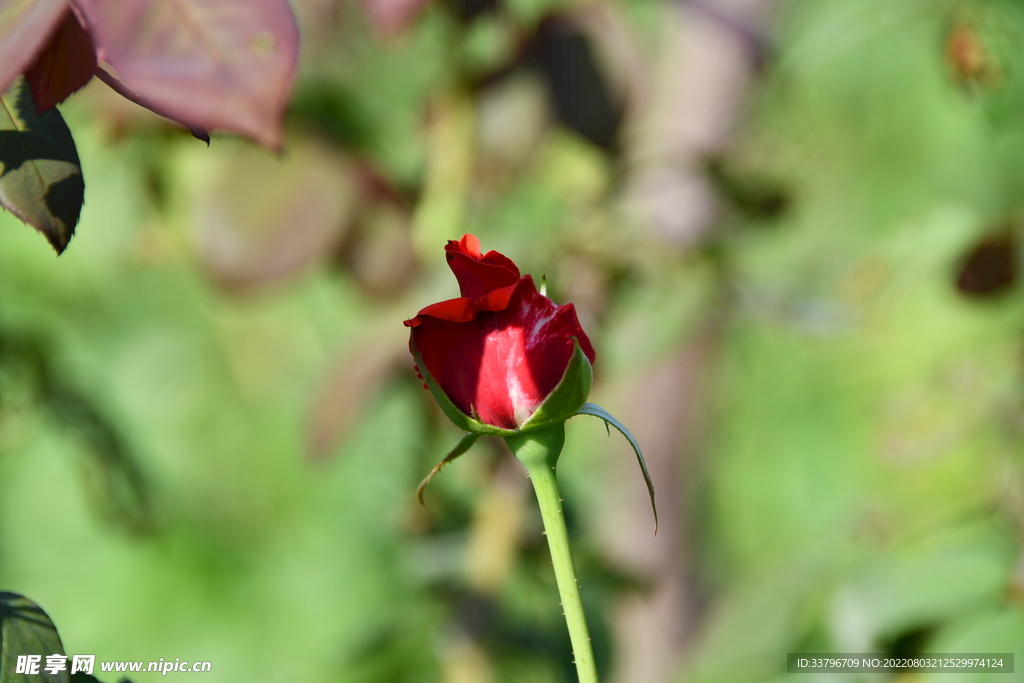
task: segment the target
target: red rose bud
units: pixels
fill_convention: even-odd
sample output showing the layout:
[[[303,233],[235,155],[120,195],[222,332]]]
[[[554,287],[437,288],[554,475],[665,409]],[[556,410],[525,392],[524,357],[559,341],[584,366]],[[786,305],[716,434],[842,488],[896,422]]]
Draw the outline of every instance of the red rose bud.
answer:
[[[458,426],[471,433],[501,435],[538,429],[565,421],[584,406],[592,380],[593,347],[581,327],[572,304],[559,306],[538,292],[530,275],[523,277],[512,260],[493,250],[482,255],[477,238],[467,234],[459,241],[450,241],[445,249],[447,260],[459,283],[462,297],[430,305],[404,324],[411,328],[410,347],[417,367],[444,412]]]

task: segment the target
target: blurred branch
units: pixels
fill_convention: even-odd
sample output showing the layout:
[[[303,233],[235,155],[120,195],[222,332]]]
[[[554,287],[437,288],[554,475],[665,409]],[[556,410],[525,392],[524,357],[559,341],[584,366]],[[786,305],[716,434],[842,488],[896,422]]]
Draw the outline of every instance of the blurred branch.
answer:
[[[37,403],[61,426],[77,438],[92,458],[92,467],[87,472],[87,484],[91,484],[90,497],[103,516],[118,524],[131,534],[151,533],[154,524],[148,485],[135,456],[114,424],[85,393],[60,377],[55,369],[50,347],[39,337],[0,330],[0,368],[9,367],[20,368],[25,374]]]

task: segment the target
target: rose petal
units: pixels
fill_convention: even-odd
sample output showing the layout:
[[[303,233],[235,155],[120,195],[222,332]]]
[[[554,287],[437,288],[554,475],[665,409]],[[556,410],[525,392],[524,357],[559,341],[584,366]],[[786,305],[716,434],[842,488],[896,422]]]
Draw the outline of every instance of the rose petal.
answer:
[[[446,252],[450,248],[459,248],[467,254],[477,259],[481,259],[480,241],[474,234],[467,233],[458,241],[450,240],[446,246]]]
[[[408,327],[415,327],[419,325],[420,316],[429,316],[443,320],[460,323],[470,321],[479,313],[485,311],[500,311],[507,307],[509,300],[516,288],[516,283],[509,286],[494,290],[477,299],[462,297],[433,304],[422,309],[416,317],[403,323]]]
[[[465,314],[474,301],[465,298],[428,306],[414,320],[406,322],[413,330],[411,340],[422,357],[427,369],[454,404],[468,415],[488,424],[507,429],[515,429],[527,420],[562,378],[574,351],[574,339],[578,340],[587,358],[593,363],[595,355],[589,340],[579,324],[572,304],[560,306],[538,293],[531,277],[526,276],[515,286],[506,306],[496,311],[481,311],[469,320],[461,321],[451,320],[451,313]],[[448,317],[434,316],[438,312]]]
[[[516,284],[520,278],[520,271],[513,262],[502,254],[493,250],[484,255],[480,253],[479,240],[471,234],[467,234],[459,241],[449,241],[445,248],[447,261],[459,283],[462,296],[475,299],[483,296],[496,289]]]

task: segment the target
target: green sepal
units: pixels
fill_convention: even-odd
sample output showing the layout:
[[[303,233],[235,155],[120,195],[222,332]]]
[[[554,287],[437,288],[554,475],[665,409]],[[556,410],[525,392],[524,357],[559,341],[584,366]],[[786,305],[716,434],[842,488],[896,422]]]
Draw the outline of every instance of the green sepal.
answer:
[[[544,401],[519,429],[521,433],[545,428],[555,424],[563,423],[578,412],[585,404],[590,391],[593,379],[592,365],[581,348],[579,342],[574,338],[574,353],[561,380]]]
[[[410,345],[414,360],[429,390],[447,417],[458,427],[467,432],[456,447],[439,462],[417,488],[417,500],[423,505],[422,495],[425,488],[444,465],[466,452],[482,434],[504,437],[515,453],[516,443],[541,432],[563,426],[566,420],[587,407],[586,401],[593,379],[592,366],[574,337],[574,352],[562,378],[545,400],[519,429],[507,430],[483,423],[462,412],[448,397],[430,373],[415,345]]]
[[[426,508],[423,498],[423,494],[425,489],[429,484],[434,476],[446,465],[469,450],[480,437],[480,434],[472,433],[466,433],[460,441],[430,472],[421,482],[417,488],[416,495],[417,500],[422,507]]]
[[[625,437],[632,447],[637,457],[646,484],[648,489],[655,521],[655,535],[658,528],[658,519],[655,501],[655,493],[652,481],[646,463],[639,445],[628,429],[602,407],[592,403],[586,403],[573,415],[589,415],[597,417],[604,421],[607,429],[612,425]]]
[[[515,433],[519,430],[507,430],[483,423],[462,412],[448,397],[430,373],[424,361],[415,344],[409,345],[417,367],[427,385],[428,389],[446,416],[459,428],[469,433],[498,436],[507,436]]]

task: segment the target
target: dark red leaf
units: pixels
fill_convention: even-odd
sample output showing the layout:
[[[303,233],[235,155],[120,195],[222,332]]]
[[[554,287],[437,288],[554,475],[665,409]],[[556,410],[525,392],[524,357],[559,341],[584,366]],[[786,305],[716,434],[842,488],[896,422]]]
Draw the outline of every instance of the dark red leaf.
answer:
[[[294,16],[286,0],[119,0],[71,0],[82,13],[101,62],[97,75],[126,97],[159,114],[198,132],[221,129],[243,134],[276,149],[281,143],[281,120],[291,89],[298,56],[298,32]]]
[[[37,106],[41,111],[53,107],[84,86],[94,75],[97,65],[95,49],[88,34],[72,11],[67,10],[62,20],[41,52],[25,74]]]
[[[54,27],[60,20],[67,7],[67,0],[0,0],[0,93],[6,92],[44,45]]]

